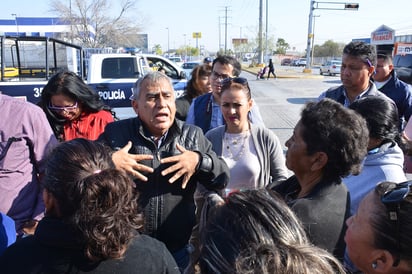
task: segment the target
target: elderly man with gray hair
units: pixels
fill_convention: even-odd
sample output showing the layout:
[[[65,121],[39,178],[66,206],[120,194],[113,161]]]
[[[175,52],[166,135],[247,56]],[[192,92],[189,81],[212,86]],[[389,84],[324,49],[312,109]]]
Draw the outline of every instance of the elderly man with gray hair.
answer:
[[[112,157],[116,167],[125,171],[134,177],[136,186],[140,193],[140,205],[144,208],[145,218],[145,233],[164,242],[174,257],[181,271],[187,266],[189,259],[188,244],[192,229],[196,222],[195,215],[195,207],[193,195],[198,182],[210,190],[223,189],[227,183],[229,175],[229,171],[225,162],[214,153],[210,142],[205,138],[201,129],[175,119],[175,95],[171,81],[167,76],[159,72],[151,72],[139,79],[133,87],[132,106],[138,117],[114,122],[107,126],[99,139],[115,150]]]

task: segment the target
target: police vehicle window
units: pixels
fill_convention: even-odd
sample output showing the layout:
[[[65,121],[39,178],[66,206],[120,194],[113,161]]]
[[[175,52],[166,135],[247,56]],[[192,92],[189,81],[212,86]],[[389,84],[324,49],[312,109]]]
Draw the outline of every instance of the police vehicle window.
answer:
[[[103,60],[102,67],[101,78],[112,78],[116,79],[129,78],[138,78],[140,74],[137,68],[136,63],[136,58],[107,58]]]

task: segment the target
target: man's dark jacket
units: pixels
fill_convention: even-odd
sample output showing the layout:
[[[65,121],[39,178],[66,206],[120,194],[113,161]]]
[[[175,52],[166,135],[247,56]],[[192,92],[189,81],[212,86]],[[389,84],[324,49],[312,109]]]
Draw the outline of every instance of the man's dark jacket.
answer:
[[[193,197],[197,182],[212,190],[223,189],[228,182],[229,170],[225,162],[215,154],[209,141],[205,138],[201,129],[195,126],[186,124],[176,118],[159,148],[151,138],[150,134],[145,128],[138,117],[108,124],[99,139],[114,149],[122,148],[131,140],[133,145],[129,153],[136,154],[149,154],[154,156],[153,160],[147,160],[142,163],[155,169],[152,174],[145,174],[148,178],[147,182],[135,180],[136,185],[140,193],[140,202],[145,212],[145,233],[165,243],[167,247],[172,253],[181,249],[188,243],[195,221],[195,206]],[[161,164],[159,159],[180,154],[176,147],[177,143],[182,145],[185,149],[201,153],[201,161],[197,171],[190,180],[185,189],[181,187],[182,178],[172,184],[167,181],[173,175],[162,176],[161,171],[173,164]]]
[[[325,98],[330,98],[342,104],[346,103],[345,102],[345,88],[343,85],[339,85],[341,86],[332,87],[328,89],[325,93]],[[381,92],[377,90],[375,84],[370,81],[369,86],[367,90],[361,97],[372,96],[382,96],[386,98],[388,98],[386,95]]]

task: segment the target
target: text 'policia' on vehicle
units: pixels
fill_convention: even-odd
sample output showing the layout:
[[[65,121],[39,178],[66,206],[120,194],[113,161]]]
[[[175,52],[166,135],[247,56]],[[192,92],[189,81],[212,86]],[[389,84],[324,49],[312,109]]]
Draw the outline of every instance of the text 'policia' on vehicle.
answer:
[[[81,47],[61,40],[46,37],[0,36],[1,50],[0,91],[4,94],[21,98],[36,104],[40,99],[42,90],[51,76],[60,70],[70,70],[77,74],[98,93],[106,104],[113,108],[131,107],[129,98],[132,94],[132,87],[138,78],[152,70],[156,70],[161,67],[173,82],[176,92],[176,96],[180,96],[185,88],[187,80],[184,70],[164,57],[151,54],[102,53],[87,51]]]

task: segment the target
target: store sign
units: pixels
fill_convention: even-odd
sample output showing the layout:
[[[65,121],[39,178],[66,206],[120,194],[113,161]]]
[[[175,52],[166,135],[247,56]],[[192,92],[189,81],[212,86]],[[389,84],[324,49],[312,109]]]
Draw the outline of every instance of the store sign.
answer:
[[[390,44],[394,44],[395,40],[395,31],[392,29],[384,25],[383,25],[377,29],[373,32],[371,34],[371,44],[378,45]]]

